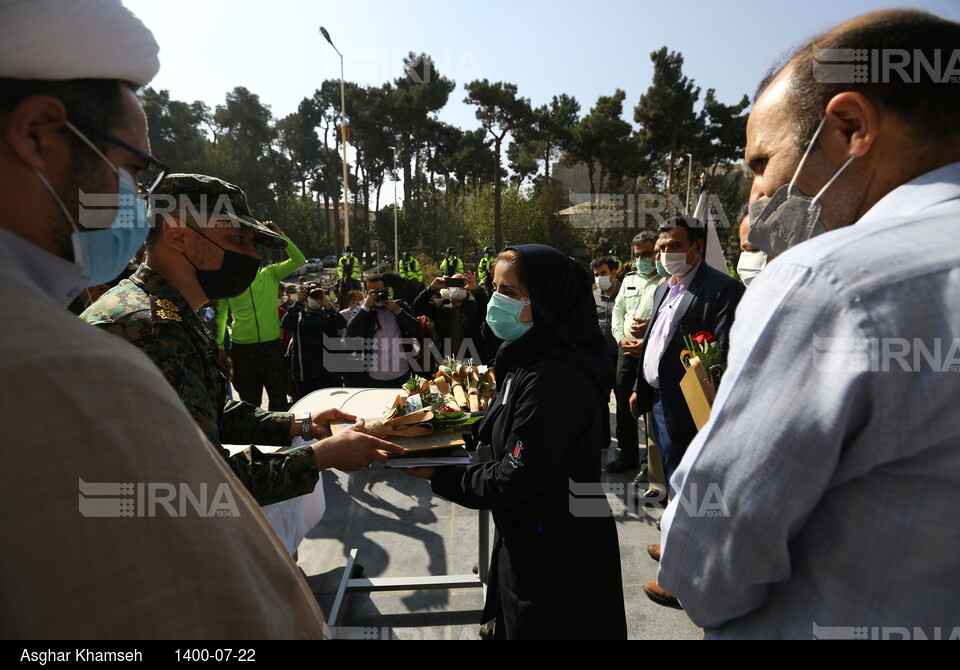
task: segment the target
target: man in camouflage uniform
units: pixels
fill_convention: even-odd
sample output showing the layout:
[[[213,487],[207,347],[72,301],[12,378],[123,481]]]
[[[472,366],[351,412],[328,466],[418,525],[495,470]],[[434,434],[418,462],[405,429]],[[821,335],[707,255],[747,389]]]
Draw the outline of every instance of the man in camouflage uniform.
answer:
[[[385,461],[385,452],[403,451],[397,446],[350,429],[331,437],[330,421],[356,419],[335,409],[296,416],[286,412],[268,412],[241,401],[226,399],[226,375],[218,359],[216,342],[196,311],[210,300],[227,298],[245,288],[246,275],[257,270],[260,255],[254,243],[282,249],[285,239],[248,215],[243,192],[237,187],[212,177],[197,175],[169,175],[155,193],[172,197],[176,204],[154,214],[154,225],[146,240],[146,259],[133,276],[105,294],[81,315],[87,322],[113,333],[137,346],[159,367],[210,441],[219,448],[233,470],[262,506],[311,492],[319,478],[318,469],[358,470],[375,460]],[[321,438],[316,444],[266,454],[253,445],[232,456],[221,444],[246,443],[286,446],[298,435],[306,440]],[[201,214],[197,217],[179,204],[187,201]]]

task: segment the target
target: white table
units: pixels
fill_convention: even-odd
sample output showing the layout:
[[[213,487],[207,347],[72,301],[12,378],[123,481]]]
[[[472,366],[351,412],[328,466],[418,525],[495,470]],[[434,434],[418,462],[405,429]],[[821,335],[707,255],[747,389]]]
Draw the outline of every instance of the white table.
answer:
[[[346,591],[365,591],[445,589],[477,587],[485,588],[489,565],[489,511],[479,510],[479,541],[477,574],[431,576],[400,578],[352,578],[358,551],[355,547],[350,550],[348,560],[328,620],[329,626],[335,626],[341,611]],[[382,416],[400,391],[396,389],[342,388],[329,388],[316,391],[302,398],[290,411],[316,411],[336,407],[347,413],[366,418]]]

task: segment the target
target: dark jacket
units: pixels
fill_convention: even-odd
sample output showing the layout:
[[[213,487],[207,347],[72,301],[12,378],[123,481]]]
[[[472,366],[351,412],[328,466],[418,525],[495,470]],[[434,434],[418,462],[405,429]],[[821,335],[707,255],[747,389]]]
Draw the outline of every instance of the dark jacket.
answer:
[[[453,356],[461,359],[473,357],[475,364],[487,364],[488,355],[481,329],[484,319],[488,298],[482,288],[472,292],[474,300],[464,300],[458,308],[451,299],[438,298],[431,303],[430,298],[440,294],[438,290],[428,289],[420,293],[412,305],[417,314],[425,315],[434,320],[433,342],[442,358]],[[454,322],[457,318],[460,322],[460,331],[462,339],[454,338]]]
[[[496,617],[496,637],[511,639],[626,639],[626,628],[617,530],[600,483],[601,452],[609,411],[582,367],[549,355],[531,363],[528,368],[498,380],[500,393],[493,402],[507,402],[493,422],[491,443],[493,461],[465,468],[438,468],[431,482],[434,492],[465,507],[491,509],[496,527],[485,618]]]
[[[298,301],[285,312],[280,327],[292,333],[291,360],[291,375],[298,381],[314,378],[333,377],[323,365],[324,353],[330,350],[329,342],[339,344],[340,330],[346,328],[346,319],[335,309],[312,311],[306,310],[302,302]]]
[[[477,431],[480,438],[491,446],[493,460],[473,466],[438,468],[431,481],[435,492],[464,506],[491,509],[496,528],[484,620],[496,618],[495,637],[515,639],[626,639],[626,624],[617,529],[601,485],[600,450],[606,446],[609,427],[609,400],[614,371],[604,348],[590,288],[592,279],[581,266],[555,249],[541,245],[515,246],[528,277],[533,325],[525,335],[500,346],[496,361],[498,395],[493,399]]]
[[[374,338],[377,331],[376,309],[372,309],[368,311],[359,306],[353,313],[346,326],[346,333],[348,337]],[[417,337],[422,327],[411,306],[403,300],[396,300],[396,304],[402,309],[396,316],[403,336],[410,337]]]
[[[680,352],[686,348],[684,337],[693,335],[701,331],[708,331],[716,337],[723,353],[729,352],[729,336],[737,307],[744,291],[744,285],[702,262],[691,284],[682,298],[671,323],[666,346],[659,365],[659,381],[666,427],[672,441],[685,448],[698,432],[679,385],[685,371],[680,359]],[[641,415],[651,410],[654,391],[645,380],[643,374],[643,363],[648,341],[645,340],[641,353],[636,386],[638,410]],[[669,293],[670,285],[668,280],[659,286],[655,294],[652,316],[646,332],[651,333],[658,317],[660,307]]]

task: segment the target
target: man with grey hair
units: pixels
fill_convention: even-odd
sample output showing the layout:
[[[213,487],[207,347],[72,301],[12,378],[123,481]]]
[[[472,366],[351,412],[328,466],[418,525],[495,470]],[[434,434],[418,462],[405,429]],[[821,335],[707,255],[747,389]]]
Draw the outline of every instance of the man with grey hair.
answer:
[[[4,602],[0,631],[9,639],[210,639],[321,638],[330,635],[314,596],[253,500],[205,438],[159,370],[138,349],[81,321],[64,309],[83,287],[109,281],[132,259],[148,231],[146,198],[166,169],[149,154],[145,116],[135,90],[151,80],[159,66],[154,35],[118,0],[6,0],[0,6],[0,477],[5,503],[0,532],[0,588]],[[79,205],[85,193],[107,207],[96,217]]]
[[[960,85],[956,84],[960,25],[920,11],[892,10],[862,15],[820,36],[801,49],[765,82],[747,123],[746,160],[754,174],[749,241],[777,259],[755,279],[740,306],[730,339],[729,365],[708,421],[689,447],[672,481],[681,498],[664,513],[659,585],[677,597],[692,620],[714,638],[955,637],[960,615],[960,460],[957,447],[960,442],[960,246],[943,236],[960,220]],[[866,53],[866,74],[855,78],[821,65],[835,53]],[[890,54],[906,55],[916,66],[889,73]]]
[[[655,265],[657,234],[652,231],[643,231],[635,236],[632,242],[635,269],[625,275],[619,292],[614,303],[611,328],[613,337],[618,344],[615,396],[617,406],[616,423],[616,435],[620,454],[605,467],[606,472],[614,474],[640,468],[638,422],[631,413],[629,403],[635,381],[643,335],[652,310],[654,293],[661,279],[657,273]]]

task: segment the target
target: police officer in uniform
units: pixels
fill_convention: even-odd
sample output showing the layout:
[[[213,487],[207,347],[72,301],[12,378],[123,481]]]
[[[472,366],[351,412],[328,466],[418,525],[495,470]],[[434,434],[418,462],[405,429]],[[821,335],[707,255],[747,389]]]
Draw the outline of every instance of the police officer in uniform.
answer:
[[[260,255],[256,245],[283,249],[286,240],[247,214],[244,195],[238,187],[210,176],[169,175],[155,193],[172,196],[176,204],[188,199],[199,212],[206,212],[197,218],[175,205],[173,211],[158,211],[146,241],[147,257],[133,276],[109,291],[83,313],[81,318],[136,345],[160,368],[208,439],[219,448],[238,477],[262,506],[308,493],[315,487],[321,469],[359,470],[375,460],[385,461],[387,452],[403,451],[397,446],[350,429],[331,437],[329,422],[356,419],[335,409],[297,415],[286,412],[268,412],[241,401],[226,399],[226,371],[220,367],[215,340],[195,311],[211,300],[225,299],[241,294],[258,270]],[[315,444],[267,454],[252,446],[232,456],[221,444],[241,443],[286,446],[296,437],[321,440]],[[225,197],[230,207],[218,207]]]
[[[418,260],[408,252],[403,252],[400,267],[400,272],[402,278],[415,283],[420,287],[423,283],[423,275],[421,266]]]
[[[337,270],[337,280],[359,280],[361,270],[359,260],[353,255],[353,246],[347,246],[344,250],[343,254],[338,261]]]
[[[495,254],[494,249],[488,246],[483,251],[483,256],[478,263],[477,270],[477,276],[480,286],[486,290],[488,294],[492,293],[492,270],[495,258]]]
[[[464,273],[464,265],[462,260],[457,257],[455,248],[451,247],[446,250],[445,259],[440,263],[439,268],[442,275],[446,277],[451,277],[455,275]]]

